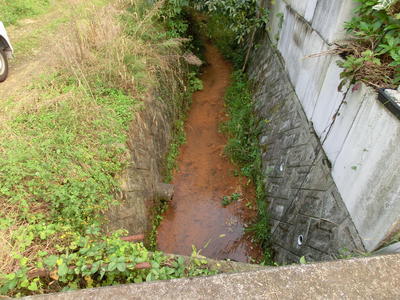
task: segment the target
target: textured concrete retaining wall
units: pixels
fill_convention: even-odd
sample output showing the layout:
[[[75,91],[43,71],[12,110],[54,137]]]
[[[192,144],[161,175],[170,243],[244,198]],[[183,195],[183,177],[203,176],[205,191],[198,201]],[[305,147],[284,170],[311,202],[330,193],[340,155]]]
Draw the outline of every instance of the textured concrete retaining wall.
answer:
[[[318,260],[325,260],[333,258],[338,255],[340,250],[346,248],[350,250],[364,250],[358,235],[331,175],[327,158],[316,135],[304,112],[299,100],[275,51],[268,42],[266,43],[253,54],[258,60],[257,64],[253,64],[250,72],[257,83],[256,88],[256,112],[265,121],[261,143],[263,151],[263,162],[264,172],[267,176],[267,191],[271,217],[273,222],[272,235],[274,249],[277,255],[275,259],[282,263],[298,262],[300,256],[305,256],[309,259]],[[299,236],[303,236],[303,244],[299,246],[298,241]]]
[[[268,178],[267,187],[273,224],[273,239],[278,261],[293,261],[304,255],[320,260],[335,256],[342,249],[374,250],[397,229],[400,219],[400,177],[396,176],[400,161],[400,122],[378,101],[374,91],[364,86],[346,88],[342,91],[338,91],[340,68],[335,64],[339,57],[330,55],[309,56],[330,49],[332,42],[344,37],[343,22],[351,16],[353,0],[315,0],[301,1],[277,0],[273,6],[269,1],[262,1],[262,5],[269,6],[272,12],[269,33],[258,41],[259,45],[253,52],[248,74],[256,81],[256,106],[260,117],[266,120],[262,138],[264,171]],[[299,246],[296,239],[303,235],[303,244]]]
[[[107,227],[110,230],[114,230],[124,228],[131,234],[147,233],[151,230],[152,220],[152,207],[159,204],[160,193],[161,183],[163,179],[161,172],[163,171],[165,158],[171,139],[171,134],[173,117],[167,105],[153,97],[149,97],[144,103],[144,108],[137,112],[129,130],[129,136],[127,144],[129,148],[128,159],[129,163],[120,178],[121,188],[121,192],[116,196],[121,205],[112,206],[107,213],[107,216],[110,221]]]

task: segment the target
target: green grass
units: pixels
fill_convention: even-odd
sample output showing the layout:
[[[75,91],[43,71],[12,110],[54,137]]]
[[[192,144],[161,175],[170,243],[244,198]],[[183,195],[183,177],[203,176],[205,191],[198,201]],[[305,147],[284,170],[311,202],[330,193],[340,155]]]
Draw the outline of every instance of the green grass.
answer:
[[[1,6],[0,15],[0,20],[6,25],[16,24],[19,20],[24,18],[36,16],[46,12],[51,4],[51,0],[0,0],[0,8]]]
[[[1,210],[0,215],[4,229],[15,227],[8,241],[19,246],[12,254],[23,268],[24,257],[20,253],[27,253],[30,265],[41,262],[39,253],[33,253],[31,248],[41,244],[35,241],[57,240],[55,246],[60,254],[65,251],[63,243],[68,243],[85,235],[87,228],[100,226],[102,211],[114,201],[112,194],[119,189],[114,176],[121,171],[125,164],[124,160],[126,133],[138,100],[119,89],[105,88],[100,83],[96,84],[95,94],[91,97],[85,94],[74,79],[56,73],[51,79],[45,79],[33,88],[42,90],[38,102],[53,99],[58,100],[35,110],[21,113],[10,123],[15,138],[6,140],[2,139],[0,145],[1,149],[0,162],[1,182],[0,197],[13,211]],[[71,231],[74,238],[64,240],[62,236]],[[24,243],[19,243],[20,237],[24,237]],[[0,132],[1,136],[7,136],[7,132]],[[0,291],[8,292],[7,288]]]
[[[43,40],[51,34],[57,31],[60,25],[64,24],[68,22],[68,18],[64,17],[60,17],[58,18],[52,19],[50,23],[36,29],[23,36],[24,37],[11,41],[14,49],[15,60],[19,60],[23,58],[30,57],[34,55],[35,49],[38,49],[41,45]]]
[[[136,100],[117,89],[100,89],[94,99],[83,95],[72,80],[67,84],[60,83],[69,79],[55,78],[59,85],[55,91],[47,85],[42,86],[47,91],[42,97],[59,97],[65,93],[69,93],[67,100],[60,100],[54,105],[46,106],[34,112],[25,112],[19,115],[12,123],[13,133],[19,137],[11,142],[2,143],[1,168],[1,174],[8,174],[1,177],[2,185],[1,194],[7,197],[11,203],[25,203],[24,198],[29,197],[29,202],[44,201],[50,204],[49,211],[53,218],[79,227],[84,225],[97,209],[113,199],[109,193],[115,189],[116,184],[113,178],[123,167],[121,158],[126,148],[119,146],[126,141],[125,132],[129,123],[132,119],[132,113]],[[98,118],[86,118],[92,109],[97,110]],[[75,97],[79,100],[79,104],[73,101],[68,97]],[[22,205],[20,214],[24,214],[26,205]]]

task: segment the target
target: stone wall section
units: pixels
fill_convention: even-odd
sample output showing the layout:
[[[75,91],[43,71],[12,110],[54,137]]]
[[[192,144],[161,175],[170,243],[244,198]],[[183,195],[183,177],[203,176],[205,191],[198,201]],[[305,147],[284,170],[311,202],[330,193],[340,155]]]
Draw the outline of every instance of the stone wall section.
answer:
[[[159,205],[161,200],[170,200],[173,194],[173,189],[172,185],[167,185],[163,183],[163,171],[165,171],[165,158],[167,154],[172,137],[172,125],[175,117],[170,108],[164,101],[158,100],[156,96],[150,96],[143,102],[143,108],[136,112],[134,120],[130,127],[127,144],[129,150],[126,154],[128,163],[124,171],[118,179],[122,190],[116,195],[119,205],[111,206],[106,215],[109,222],[107,226],[107,230],[127,229],[130,235],[147,233],[151,230],[153,215],[153,207]]]
[[[293,212],[287,207],[299,208],[299,214],[306,214],[303,204],[296,204],[300,199],[307,198],[308,204],[313,203],[313,218],[322,214],[321,220],[327,218],[314,207],[330,201],[335,210],[334,215],[341,216],[347,211],[351,221],[346,224],[354,223],[348,231],[353,238],[341,237],[340,244],[347,248],[360,248],[361,244],[351,242],[357,232],[367,252],[375,251],[400,231],[400,177],[398,173],[400,162],[400,121],[377,98],[377,91],[363,84],[359,84],[338,90],[342,70],[337,66],[338,56],[330,54],[335,42],[345,38],[344,22],[350,19],[356,1],[350,0],[275,0],[260,0],[261,5],[270,9],[270,21],[266,33],[255,42],[249,74],[259,83],[256,90],[259,115],[267,119],[271,136],[266,132],[261,142],[265,149],[264,160],[269,179],[268,189],[271,193],[273,214],[281,214],[280,223],[288,221],[282,217]],[[338,249],[342,246],[335,244],[329,249]],[[306,226],[309,230],[314,227],[309,221]],[[302,224],[300,219],[297,223],[292,220],[290,224]],[[269,170],[275,170],[272,176],[268,174]]]
[[[290,263],[299,262],[300,257],[304,256],[311,261],[330,260],[338,257],[347,250],[352,251],[364,251],[364,247],[359,237],[331,175],[330,164],[313,129],[312,125],[308,120],[286,73],[281,59],[266,37],[262,46],[254,53],[249,73],[255,84],[255,105],[257,114],[261,119],[263,126],[263,133],[260,139],[263,158],[263,171],[266,176],[266,187],[272,224],[272,241],[276,260],[280,263]]]

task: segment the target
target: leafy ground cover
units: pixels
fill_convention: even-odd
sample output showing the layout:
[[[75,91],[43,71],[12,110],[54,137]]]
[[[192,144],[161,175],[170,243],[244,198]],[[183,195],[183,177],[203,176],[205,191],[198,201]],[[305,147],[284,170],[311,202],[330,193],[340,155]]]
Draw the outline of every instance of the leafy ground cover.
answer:
[[[29,86],[26,97],[6,99],[1,105],[2,117],[0,121],[0,238],[2,246],[0,250],[0,294],[14,296],[159,279],[166,279],[186,276],[214,274],[203,263],[185,264],[182,260],[168,257],[158,252],[150,252],[140,243],[134,244],[121,239],[126,231],[106,232],[102,229],[103,213],[111,205],[116,204],[112,195],[120,189],[116,177],[126,165],[126,142],[128,130],[135,111],[143,109],[142,101],[155,86],[162,93],[179,94],[183,88],[182,45],[183,39],[179,37],[186,24],[167,24],[163,21],[166,15],[180,14],[180,10],[168,2],[165,7],[161,1],[152,6],[148,1],[136,0],[132,1],[117,1],[102,8],[98,6],[75,17],[69,26],[69,32],[54,50],[58,62],[56,67],[44,73],[41,78]]]

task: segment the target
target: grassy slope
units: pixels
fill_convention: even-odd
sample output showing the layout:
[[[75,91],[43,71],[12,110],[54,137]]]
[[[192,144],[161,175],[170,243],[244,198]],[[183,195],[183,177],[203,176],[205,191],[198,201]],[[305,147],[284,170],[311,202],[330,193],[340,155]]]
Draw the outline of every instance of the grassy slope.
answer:
[[[145,6],[146,1],[127,1],[131,5],[107,6],[104,10],[95,7],[74,18],[74,22],[69,25],[69,35],[64,36],[61,46],[48,45],[58,58],[55,68],[43,72],[41,79],[30,85],[28,89],[21,87],[25,94],[16,94],[2,105],[2,117],[0,121],[0,238],[3,246],[0,251],[0,294],[19,295],[131,282],[206,274],[211,273],[202,267],[202,261],[195,266],[183,266],[181,261],[169,260],[161,253],[151,254],[140,244],[131,244],[120,239],[121,231],[109,235],[101,231],[102,213],[114,201],[112,195],[119,187],[114,178],[124,167],[128,126],[132,119],[133,111],[140,107],[140,102],[154,82],[169,82],[163,88],[181,91],[173,82],[176,76],[180,76],[179,65],[180,42],[171,37],[156,20],[154,16],[160,13],[160,7],[151,9]],[[136,264],[150,261],[150,269],[137,269]]]
[[[0,0],[0,8],[1,6],[0,15],[0,20],[7,26],[13,24],[15,24],[21,19],[28,17],[36,16],[46,12],[46,11],[51,5],[50,0]]]
[[[4,10],[0,10],[0,21],[7,19],[6,15],[13,15],[14,22],[5,22],[7,30],[14,48],[14,60],[10,62],[14,65],[22,60],[29,59],[38,54],[44,43],[50,43],[56,38],[56,34],[60,33],[60,26],[75,18],[81,18],[85,15],[93,11],[93,7],[102,7],[107,4],[110,0],[93,0],[89,1],[75,0],[61,0],[53,1],[43,0],[38,2],[30,0],[20,0],[7,5]],[[31,1],[29,10],[23,8],[24,3]],[[43,2],[48,4],[39,4]],[[1,1],[12,1],[6,0],[0,0]]]

